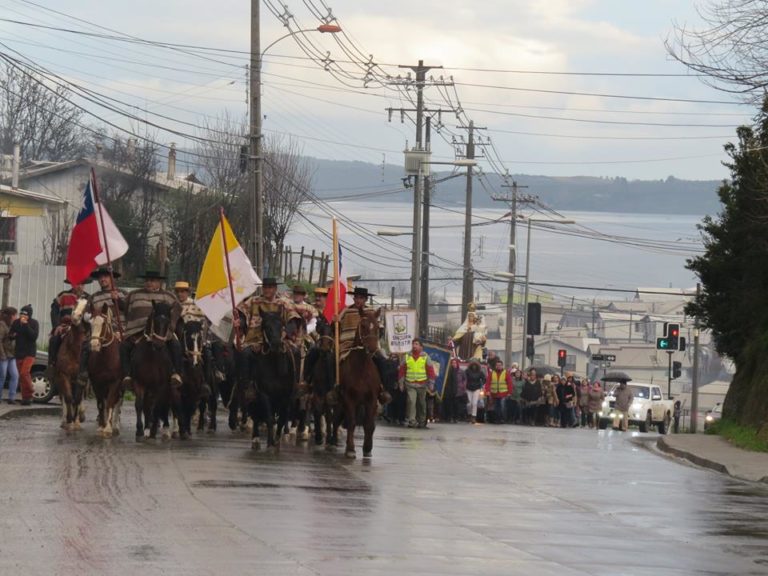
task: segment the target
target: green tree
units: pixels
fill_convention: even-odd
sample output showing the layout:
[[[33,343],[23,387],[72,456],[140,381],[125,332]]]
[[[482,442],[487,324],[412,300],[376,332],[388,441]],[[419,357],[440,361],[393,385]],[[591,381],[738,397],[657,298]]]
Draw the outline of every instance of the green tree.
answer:
[[[737,370],[724,404],[724,416],[744,425],[768,429],[768,309],[768,182],[768,98],[753,127],[741,127],[737,130],[738,142],[726,144],[726,150],[731,159],[726,165],[731,170],[731,180],[723,182],[718,192],[722,207],[721,213],[716,217],[707,216],[699,227],[704,239],[705,253],[689,260],[687,266],[701,279],[702,293],[686,307],[686,313],[699,318],[703,326],[710,329],[718,352],[733,359]]]

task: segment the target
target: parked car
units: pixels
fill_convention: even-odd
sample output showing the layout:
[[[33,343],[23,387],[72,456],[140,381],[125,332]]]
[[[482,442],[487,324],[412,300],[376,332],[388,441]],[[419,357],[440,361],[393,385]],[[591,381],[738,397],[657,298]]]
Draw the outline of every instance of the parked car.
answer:
[[[629,411],[629,425],[637,425],[641,432],[649,432],[655,425],[660,434],[666,434],[670,429],[674,407],[672,400],[664,399],[660,386],[636,382],[633,382],[627,386],[632,390],[634,399]],[[618,384],[608,390],[602,409],[599,415],[599,429],[605,429],[613,421],[615,414],[614,408],[615,402],[614,391]]]
[[[51,381],[46,377],[46,373],[48,357],[47,352],[39,351],[36,356],[35,361],[31,369],[31,373],[33,389],[33,402],[45,404],[49,402],[53,397],[57,395],[57,391]],[[8,381],[6,377],[6,381],[2,384],[4,389],[8,389]],[[17,396],[20,396],[20,392],[17,392]],[[5,398],[8,395],[4,394]]]
[[[722,403],[717,402],[713,408],[705,413],[704,424],[704,430],[706,430],[721,419],[722,415]]]

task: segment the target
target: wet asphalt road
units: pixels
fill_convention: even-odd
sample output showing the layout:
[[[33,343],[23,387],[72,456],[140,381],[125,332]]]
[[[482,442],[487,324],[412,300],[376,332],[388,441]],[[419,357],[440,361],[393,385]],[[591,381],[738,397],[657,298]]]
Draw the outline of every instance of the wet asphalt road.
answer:
[[[4,574],[329,575],[365,574],[504,575],[617,575],[768,574],[768,489],[677,463],[637,446],[616,432],[436,424],[427,431],[381,426],[376,430],[373,461],[347,461],[340,452],[286,444],[279,455],[252,452],[248,438],[221,429],[216,435],[200,434],[190,441],[134,443],[131,412],[126,410],[123,421],[125,435],[108,441],[96,437],[92,420],[78,433],[64,433],[51,415],[0,421],[0,574]]]

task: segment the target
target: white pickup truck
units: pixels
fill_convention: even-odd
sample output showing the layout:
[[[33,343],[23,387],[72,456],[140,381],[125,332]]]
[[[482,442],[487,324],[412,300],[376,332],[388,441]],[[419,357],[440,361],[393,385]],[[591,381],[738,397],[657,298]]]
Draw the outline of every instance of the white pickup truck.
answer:
[[[629,425],[638,425],[640,432],[648,432],[655,425],[660,434],[666,434],[670,429],[674,405],[673,401],[668,399],[665,400],[660,386],[636,382],[632,382],[627,385],[632,391],[634,399],[629,411]],[[599,428],[604,429],[611,425],[616,414],[614,410],[615,399],[613,393],[618,384],[608,391],[599,414]]]

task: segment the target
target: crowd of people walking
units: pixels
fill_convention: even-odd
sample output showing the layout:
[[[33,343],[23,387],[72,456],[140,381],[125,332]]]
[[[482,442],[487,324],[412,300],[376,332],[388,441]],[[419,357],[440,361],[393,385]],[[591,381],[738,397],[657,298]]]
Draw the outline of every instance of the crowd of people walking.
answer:
[[[434,395],[432,399],[433,406],[427,410],[427,423],[438,421],[450,423],[458,422],[504,424],[569,428],[576,427],[595,428],[606,394],[600,381],[581,378],[574,374],[539,374],[535,368],[522,371],[515,362],[507,369],[501,359],[491,354],[487,364],[473,358],[464,369],[458,359],[453,359],[449,366],[442,397]],[[411,425],[410,413],[405,410],[407,403],[405,392],[401,392],[402,397],[396,393],[384,416],[389,420]]]

